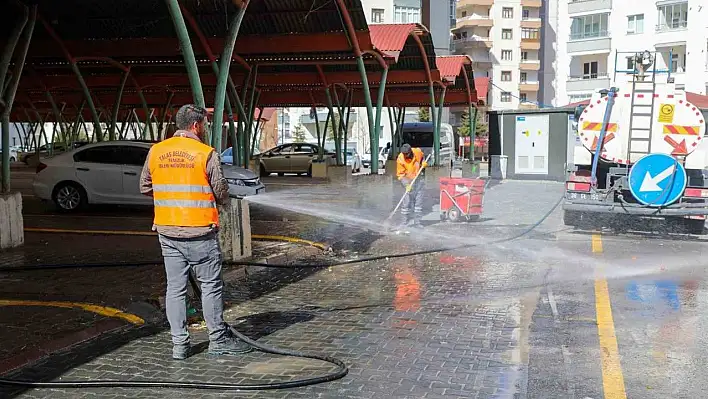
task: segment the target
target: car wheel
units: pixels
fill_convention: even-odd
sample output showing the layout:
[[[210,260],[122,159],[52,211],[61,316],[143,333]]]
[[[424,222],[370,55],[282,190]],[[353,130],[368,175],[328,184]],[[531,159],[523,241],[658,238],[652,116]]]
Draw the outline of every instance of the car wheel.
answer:
[[[265,177],[269,175],[269,174],[266,169],[264,165],[261,164],[260,167],[260,175],[261,177]]]
[[[87,202],[87,196],[85,190],[80,185],[70,182],[60,184],[54,189],[53,200],[59,210],[65,212],[71,212],[76,211],[83,207]]]
[[[283,177],[284,175],[284,173],[280,172],[282,173],[278,173],[276,174],[280,177]]]
[[[312,177],[312,165],[310,165],[308,169],[307,174],[308,177]]]
[[[10,157],[9,160],[12,164],[13,163],[17,161],[16,160],[14,157]]]

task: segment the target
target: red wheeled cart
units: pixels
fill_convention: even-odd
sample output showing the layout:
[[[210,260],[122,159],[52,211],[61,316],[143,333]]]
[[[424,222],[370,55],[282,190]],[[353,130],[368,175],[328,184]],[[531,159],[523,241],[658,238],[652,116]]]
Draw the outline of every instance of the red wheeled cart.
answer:
[[[440,179],[440,214],[441,220],[449,220],[453,222],[457,222],[464,218],[468,221],[479,219],[482,212],[482,205],[485,186],[485,181],[480,179],[459,178],[445,177]]]

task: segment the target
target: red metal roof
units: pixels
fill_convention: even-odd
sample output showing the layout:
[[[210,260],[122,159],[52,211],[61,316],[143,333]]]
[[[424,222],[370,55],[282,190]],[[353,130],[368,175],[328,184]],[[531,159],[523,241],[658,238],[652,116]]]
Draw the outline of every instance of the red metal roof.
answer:
[[[454,82],[456,78],[460,75],[462,68],[466,63],[470,63],[471,59],[465,55],[456,55],[452,56],[438,56],[436,59],[437,68],[440,72],[442,78]]]
[[[478,101],[482,101],[485,105],[487,103],[487,99],[489,83],[489,77],[478,77],[474,79],[475,87],[477,94]]]
[[[369,28],[371,40],[376,49],[390,56],[397,58],[400,53],[403,49],[410,34],[420,28],[417,24],[371,24]]]
[[[686,100],[694,105],[698,108],[702,110],[708,110],[708,96],[698,94],[689,92],[686,92]],[[572,103],[563,107],[575,107],[581,105],[585,105],[589,104],[589,99],[583,101]]]

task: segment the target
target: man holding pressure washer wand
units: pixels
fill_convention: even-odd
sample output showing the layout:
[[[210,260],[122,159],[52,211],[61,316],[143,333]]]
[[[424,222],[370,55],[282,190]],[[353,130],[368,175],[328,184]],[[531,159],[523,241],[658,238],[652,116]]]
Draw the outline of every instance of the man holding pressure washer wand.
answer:
[[[209,333],[209,354],[213,355],[246,353],[252,350],[250,346],[234,337],[223,319],[223,302],[222,257],[217,235],[219,220],[217,204],[228,204],[228,185],[223,175],[219,154],[211,147],[200,142],[206,131],[207,109],[189,104],[181,107],[176,115],[176,125],[179,130],[170,138],[154,145],[149,152],[140,180],[141,193],[153,197],[155,214],[153,227],[158,233],[164,259],[167,280],[166,311],[170,326],[173,344],[173,360],[184,360],[190,355],[190,337],[187,329],[186,300],[188,282],[192,270],[201,285],[203,314]]]

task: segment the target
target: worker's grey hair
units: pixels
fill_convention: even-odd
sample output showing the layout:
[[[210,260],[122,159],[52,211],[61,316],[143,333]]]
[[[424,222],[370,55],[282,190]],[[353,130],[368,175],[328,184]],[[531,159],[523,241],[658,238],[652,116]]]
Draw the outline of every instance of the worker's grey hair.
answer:
[[[178,111],[175,118],[176,122],[176,128],[183,130],[188,130],[195,122],[200,123],[206,118],[207,114],[207,110],[202,107],[192,104],[186,104],[181,107]]]

